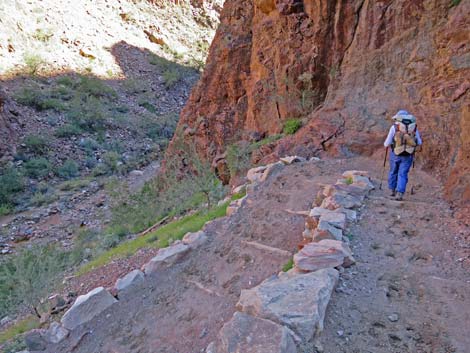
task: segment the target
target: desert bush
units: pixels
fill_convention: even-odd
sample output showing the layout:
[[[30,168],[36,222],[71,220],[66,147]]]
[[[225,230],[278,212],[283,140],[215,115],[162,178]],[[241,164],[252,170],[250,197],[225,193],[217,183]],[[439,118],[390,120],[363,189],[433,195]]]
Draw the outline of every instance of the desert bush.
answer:
[[[74,87],[76,84],[76,82],[72,77],[68,76],[62,76],[58,78],[57,77],[56,83],[63,86],[68,87]]]
[[[182,71],[175,67],[169,67],[163,72],[162,76],[165,86],[167,89],[171,89],[173,87],[181,80],[182,76]]]
[[[67,159],[61,166],[57,168],[57,175],[62,178],[66,179],[70,179],[75,177],[79,175],[79,168],[77,163],[73,160]]]
[[[61,280],[60,274],[68,268],[71,264],[69,253],[64,252],[54,246],[36,246],[21,250],[17,255],[8,259],[0,264],[0,317],[10,314],[22,308],[27,309],[33,314],[40,317],[39,310],[40,301],[45,298]]]
[[[229,169],[231,177],[239,174],[247,170],[251,165],[251,154],[253,150],[250,145],[246,142],[241,142],[243,143],[232,144],[227,147],[226,152],[226,157],[227,165]]]
[[[38,179],[46,177],[52,170],[52,167],[50,163],[46,159],[41,157],[42,158],[34,158],[28,161],[24,164],[25,172],[26,175],[32,178]]]
[[[121,157],[120,154],[114,151],[109,151],[104,154],[102,158],[104,164],[109,172],[114,173],[118,171],[119,162],[121,161]]]
[[[74,124],[66,124],[56,129],[54,133],[55,136],[61,138],[66,138],[79,135],[83,133],[83,130],[78,126]]]
[[[29,151],[30,152],[37,155],[41,155],[47,152],[48,148],[48,144],[47,140],[43,136],[31,134],[31,135],[26,136],[23,141],[24,144]]]
[[[30,53],[26,53],[23,58],[28,72],[28,73],[33,76],[37,74],[40,68],[44,63],[44,60],[39,55]]]
[[[117,95],[114,89],[100,80],[96,78],[92,77],[82,76],[79,81],[77,89],[81,92],[92,96],[97,98],[104,97],[116,97]]]
[[[26,85],[19,90],[14,93],[14,99],[20,104],[24,105],[29,106],[39,111],[50,110],[62,111],[66,109],[64,103],[59,99],[52,95],[50,91],[34,83]]]
[[[106,108],[97,96],[82,94],[81,95],[77,95],[70,101],[70,108],[66,115],[74,126],[75,125],[84,131],[95,132],[104,129],[106,114]]]
[[[30,200],[30,204],[36,207],[49,204],[57,200],[58,196],[52,190],[42,192],[40,191],[35,192],[32,196]]]
[[[1,209],[0,213],[5,214],[9,213],[11,211],[11,207],[14,203],[14,199],[16,194],[24,190],[24,183],[21,175],[16,168],[10,167],[6,168],[0,176],[0,207]]]
[[[302,122],[298,119],[288,119],[284,124],[283,130],[284,134],[289,135],[295,134],[301,127],[302,126]]]

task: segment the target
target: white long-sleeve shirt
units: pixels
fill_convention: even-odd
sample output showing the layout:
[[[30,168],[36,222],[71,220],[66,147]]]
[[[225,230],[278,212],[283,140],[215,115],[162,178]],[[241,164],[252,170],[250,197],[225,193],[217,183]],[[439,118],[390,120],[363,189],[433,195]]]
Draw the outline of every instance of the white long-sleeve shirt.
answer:
[[[390,129],[387,137],[384,143],[384,146],[387,147],[393,144],[395,133],[396,132],[395,125],[392,125]],[[417,128],[415,134],[417,144],[420,145],[422,145],[422,140],[419,132]]]

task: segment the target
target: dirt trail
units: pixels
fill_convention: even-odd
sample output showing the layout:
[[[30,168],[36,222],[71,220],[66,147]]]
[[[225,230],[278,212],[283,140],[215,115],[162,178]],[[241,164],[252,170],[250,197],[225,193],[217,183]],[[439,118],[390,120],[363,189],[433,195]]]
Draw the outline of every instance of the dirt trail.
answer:
[[[254,242],[293,253],[304,229],[304,217],[286,212],[286,208],[296,211],[309,209],[312,201],[323,183],[330,183],[337,179],[341,172],[348,169],[367,169],[376,175],[376,163],[366,159],[348,159],[296,164],[288,167],[257,188],[249,197],[246,204],[234,216],[215,221],[206,228],[210,241],[199,249],[189,253],[180,263],[159,272],[87,325],[73,332],[69,338],[56,347],[50,347],[48,352],[117,352],[188,353],[203,352],[208,343],[212,341],[223,324],[233,314],[241,289],[250,288],[279,271],[289,258],[285,252],[263,250],[253,246]],[[439,190],[436,182],[424,174],[419,175],[428,187],[421,187],[418,194],[401,204],[384,198],[381,191],[373,192],[359,224],[351,227],[352,241],[358,264],[345,272],[328,309],[325,332],[321,339],[325,352],[455,352],[466,353],[465,347],[469,345],[463,331],[470,326],[468,288],[470,284],[463,266],[469,266],[467,259],[456,263],[457,253],[466,249],[455,249],[453,220],[445,203],[438,200]],[[388,316],[398,313],[398,321],[390,323]]]
[[[448,205],[440,198],[441,186],[427,174],[414,171],[413,179],[421,182],[415,195],[408,195],[403,203],[389,199],[384,191],[377,190],[372,193],[359,223],[351,228],[353,239],[351,243],[357,262],[356,266],[346,270],[341,279],[327,311],[325,329],[321,340],[325,352],[343,353],[380,353],[390,352],[431,353],[470,352],[470,256],[469,230],[461,228],[453,219]]]

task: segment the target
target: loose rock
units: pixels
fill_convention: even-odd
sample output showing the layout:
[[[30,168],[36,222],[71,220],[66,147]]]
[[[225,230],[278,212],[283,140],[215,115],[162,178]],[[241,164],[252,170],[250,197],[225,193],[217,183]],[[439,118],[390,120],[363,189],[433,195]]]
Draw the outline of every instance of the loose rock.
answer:
[[[216,342],[208,347],[206,352],[219,353],[297,353],[297,349],[294,341],[292,332],[288,329],[271,321],[258,318],[242,313],[236,312],[230,321],[225,324],[220,331]]]
[[[187,244],[180,242],[172,245],[168,247],[160,249],[155,257],[151,259],[148,263],[144,265],[142,269],[145,274],[148,275],[162,268],[170,266],[179,260],[185,254],[191,249]]]
[[[304,342],[308,342],[315,334],[323,330],[323,322],[327,305],[334,287],[338,279],[338,271],[330,268],[306,274],[296,274],[294,270],[276,277],[269,278],[256,287],[248,290],[242,290],[239,302],[237,304],[238,309],[248,314],[270,320],[288,327],[296,333]]]
[[[134,286],[144,281],[144,273],[137,269],[130,272],[126,275],[124,277],[120,278],[116,281],[115,288],[118,294],[121,294],[129,289]]]
[[[117,301],[111,294],[102,287],[99,287],[94,289],[85,295],[79,296],[72,306],[64,315],[61,320],[64,327],[69,330],[73,330],[80,325],[86,323],[105,310]]]
[[[337,240],[323,240],[317,243],[312,243],[305,245],[301,251],[294,255],[294,263],[296,268],[301,271],[316,271],[320,269],[341,266],[348,267],[355,263],[355,261],[348,246],[342,242]]]

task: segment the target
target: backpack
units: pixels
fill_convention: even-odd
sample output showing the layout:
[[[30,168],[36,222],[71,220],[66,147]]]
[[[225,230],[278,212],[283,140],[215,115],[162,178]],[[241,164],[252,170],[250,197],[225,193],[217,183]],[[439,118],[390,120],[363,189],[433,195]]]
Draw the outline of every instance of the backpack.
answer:
[[[416,118],[412,115],[408,114],[406,115],[397,115],[393,117],[395,129],[395,133],[394,140],[392,145],[393,151],[396,155],[412,155],[415,151],[417,145],[416,134],[417,125],[416,122]]]

